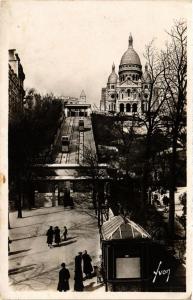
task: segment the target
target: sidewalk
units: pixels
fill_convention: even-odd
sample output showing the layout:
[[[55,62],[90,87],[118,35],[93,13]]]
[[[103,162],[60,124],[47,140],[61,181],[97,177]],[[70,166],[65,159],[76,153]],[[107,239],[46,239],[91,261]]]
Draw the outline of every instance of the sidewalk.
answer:
[[[23,219],[17,219],[17,212],[10,213],[11,230],[9,232],[12,243],[10,244],[11,252],[9,256],[9,272],[10,284],[14,290],[18,290],[27,291],[31,290],[35,291],[48,290],[56,291],[58,280],[58,273],[62,262],[65,262],[71,276],[70,281],[70,290],[73,291],[74,281],[74,259],[78,252],[87,250],[92,258],[92,264],[95,265],[99,261],[99,257],[101,253],[97,224],[93,209],[91,209],[91,204],[85,194],[78,193],[78,200],[75,199],[75,209],[64,208],[63,206],[36,209],[29,211],[23,211]],[[48,248],[46,241],[46,232],[50,225],[59,227],[62,231],[65,224],[68,229],[68,240],[62,242],[60,247]],[[98,291],[99,288],[105,290],[104,286],[96,283],[97,280],[95,276],[94,278],[84,281],[85,291]]]

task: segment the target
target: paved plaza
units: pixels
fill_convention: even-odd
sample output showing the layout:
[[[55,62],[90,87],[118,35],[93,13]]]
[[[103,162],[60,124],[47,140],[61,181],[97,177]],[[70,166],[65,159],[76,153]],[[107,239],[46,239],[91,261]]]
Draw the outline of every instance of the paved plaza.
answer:
[[[15,290],[30,291],[40,291],[45,290],[56,291],[58,280],[58,273],[62,262],[65,262],[70,272],[70,291],[73,291],[74,281],[74,259],[78,252],[86,249],[92,258],[92,265],[98,265],[101,253],[99,237],[97,225],[97,221],[92,208],[91,199],[89,193],[74,193],[75,209],[65,208],[63,206],[34,209],[30,211],[23,211],[23,218],[18,220],[16,212],[10,213],[10,221],[12,229],[10,231],[10,238],[12,242],[10,245],[11,251],[9,255],[9,275],[11,287]],[[67,241],[62,241],[60,247],[48,248],[46,241],[47,240],[46,233],[50,226],[58,226],[62,230],[65,225],[68,229],[68,236]],[[96,276],[91,279],[84,281],[85,291],[96,291],[105,289],[103,285],[97,282]]]

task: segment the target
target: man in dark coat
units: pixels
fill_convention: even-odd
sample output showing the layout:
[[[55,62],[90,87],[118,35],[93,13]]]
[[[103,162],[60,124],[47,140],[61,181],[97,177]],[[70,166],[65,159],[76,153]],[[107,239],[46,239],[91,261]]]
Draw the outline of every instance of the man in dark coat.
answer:
[[[51,225],[46,234],[47,236],[47,241],[48,247],[52,248],[50,247],[52,247],[53,239],[54,232],[52,227]]]
[[[92,261],[91,257],[87,254],[87,250],[85,250],[82,256],[83,262],[83,272],[85,273],[86,277],[87,278],[91,278],[91,274],[93,270],[93,268],[91,262]]]
[[[60,292],[69,290],[69,281],[70,275],[69,270],[65,267],[65,263],[62,263],[61,265],[62,269],[59,272],[59,280],[57,290]]]
[[[75,258],[75,274],[74,279],[75,281],[74,286],[74,290],[77,291],[83,291],[84,287],[83,282],[82,263],[82,252],[79,252],[77,256]]]
[[[58,247],[61,241],[60,234],[60,228],[59,230],[58,226],[56,226],[54,231],[55,237],[55,242]]]

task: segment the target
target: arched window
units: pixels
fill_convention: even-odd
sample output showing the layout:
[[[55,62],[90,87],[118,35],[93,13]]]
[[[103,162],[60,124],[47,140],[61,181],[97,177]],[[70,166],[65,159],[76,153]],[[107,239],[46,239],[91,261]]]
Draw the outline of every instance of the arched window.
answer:
[[[123,92],[122,94],[122,100],[123,98]]]
[[[135,75],[132,76],[133,82],[135,79]]]
[[[114,99],[115,95],[113,94],[112,93],[111,98]]]
[[[137,112],[137,104],[135,102],[132,106],[132,110],[133,112]]]
[[[148,89],[148,85],[144,85],[146,86],[143,88]]]
[[[130,112],[131,111],[131,107],[129,103],[127,103],[126,106],[126,112]]]
[[[111,85],[111,88],[114,89],[114,85]]]
[[[130,97],[130,89],[128,89],[127,92],[128,93],[128,97]]]
[[[124,104],[122,102],[120,105],[120,112],[124,112]]]

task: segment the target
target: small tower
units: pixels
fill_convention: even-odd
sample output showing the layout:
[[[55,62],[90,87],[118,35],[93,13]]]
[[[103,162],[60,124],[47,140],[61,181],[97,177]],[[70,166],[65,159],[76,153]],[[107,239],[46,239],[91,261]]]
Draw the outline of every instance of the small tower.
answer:
[[[129,48],[133,48],[133,38],[130,32],[128,43],[129,42],[128,44]]]
[[[80,101],[81,103],[85,103],[86,101],[86,95],[83,89],[80,95]]]

